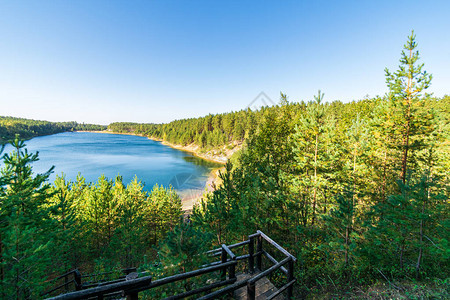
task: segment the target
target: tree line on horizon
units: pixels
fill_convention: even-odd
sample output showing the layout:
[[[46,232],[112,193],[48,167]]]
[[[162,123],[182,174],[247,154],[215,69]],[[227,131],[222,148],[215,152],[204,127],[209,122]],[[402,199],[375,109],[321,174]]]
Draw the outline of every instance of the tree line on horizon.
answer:
[[[74,182],[66,180],[64,175],[57,176],[52,185],[47,182],[53,168],[42,174],[33,174],[31,164],[38,159],[38,154],[27,152],[24,142],[17,138],[11,143],[14,148],[12,152],[3,156],[3,167],[0,174],[0,299],[41,299],[41,294],[57,284],[52,279],[70,270],[79,269],[85,274],[116,271],[120,275],[120,269],[144,265],[147,255],[151,260],[155,255],[155,246],[181,222],[181,199],[174,189],[155,185],[149,193],[145,191],[141,182],[136,178],[126,185],[119,175],[113,180],[102,175],[97,182],[88,182],[79,174]]]
[[[19,295],[15,298],[36,298],[44,286],[42,282],[74,267],[87,270],[109,270],[133,265],[149,271],[155,279],[177,272],[185,272],[202,266],[198,253],[224,243],[230,244],[244,240],[259,228],[298,258],[296,265],[296,297],[304,297],[311,293],[331,293],[329,297],[343,297],[356,286],[366,286],[386,281],[399,289],[398,281],[442,283],[446,290],[442,295],[424,291],[424,297],[448,297],[449,251],[450,121],[450,97],[434,98],[426,92],[431,83],[431,77],[418,62],[417,44],[412,33],[405,45],[401,56],[399,69],[393,73],[386,69],[388,93],[384,96],[345,103],[338,101],[326,103],[320,90],[311,102],[289,103],[287,95],[281,93],[279,105],[264,108],[176,121],[166,124],[113,123],[107,128],[116,132],[141,134],[179,144],[194,143],[205,149],[243,142],[243,148],[232,157],[220,176],[223,182],[215,191],[206,194],[193,211],[190,225],[182,224],[180,200],[170,188],[156,187],[148,194],[143,193],[138,178],[125,187],[120,177],[110,181],[102,176],[97,183],[85,183],[81,176],[74,182],[68,182],[61,176],[51,185],[46,182],[49,173],[33,175],[30,163],[37,159],[36,154],[29,154],[18,139],[14,143],[16,151],[3,157],[4,165],[0,175],[0,284],[2,295]],[[167,296],[172,292],[194,287],[192,282],[183,286],[165,287]],[[58,270],[47,271],[57,261]]]
[[[69,131],[98,131],[105,130],[107,126],[92,124],[78,123],[73,121],[71,122],[53,122],[12,117],[0,116],[0,144],[3,144],[13,140],[17,133],[21,139],[28,139],[39,136],[59,133]]]
[[[163,140],[174,144],[186,146],[193,143],[201,148],[206,150],[219,148],[225,146],[233,146],[233,144],[240,144],[245,140],[252,136],[262,121],[265,114],[271,111],[276,111],[280,109],[280,105],[276,105],[271,107],[265,106],[258,110],[247,109],[235,112],[213,114],[203,117],[177,120],[167,123],[158,124],[154,123],[115,122],[108,125],[108,130],[118,133],[128,133],[146,136],[152,138]],[[360,118],[369,118],[376,107],[383,101],[383,97],[378,96],[373,98],[367,98],[346,103],[338,100],[330,102],[322,102],[321,105],[325,107],[329,116],[332,116],[342,124],[348,125],[359,115]],[[448,114],[448,105],[450,96],[445,95],[441,98],[431,97],[424,99],[425,105],[438,111]],[[289,102],[289,106],[294,118],[298,118],[305,113],[309,104],[306,100],[297,102]],[[287,95],[281,94],[281,101],[288,101]]]

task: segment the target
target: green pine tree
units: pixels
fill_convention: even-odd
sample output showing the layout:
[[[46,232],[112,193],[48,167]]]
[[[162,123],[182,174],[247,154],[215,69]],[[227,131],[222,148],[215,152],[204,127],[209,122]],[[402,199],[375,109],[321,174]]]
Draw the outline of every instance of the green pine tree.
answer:
[[[399,176],[405,185],[408,169],[415,167],[415,161],[414,152],[425,147],[425,136],[429,135],[434,129],[431,120],[433,116],[428,112],[424,108],[425,101],[430,95],[423,92],[431,85],[432,75],[423,70],[424,64],[418,64],[419,57],[414,32],[412,32],[408,39],[401,54],[399,69],[393,73],[386,69],[386,81],[389,89],[388,98],[388,106],[385,112],[385,124],[392,132],[395,139],[392,146],[400,152],[401,167]]]
[[[0,272],[0,294],[7,298],[23,299],[36,298],[43,287],[41,283],[48,273],[48,268],[51,264],[51,251],[54,244],[54,236],[52,231],[53,223],[50,216],[49,191],[49,186],[46,182],[54,167],[45,173],[33,175],[31,163],[38,161],[38,153],[28,153],[24,143],[17,137],[11,144],[15,150],[10,154],[5,154],[3,158],[4,167],[1,172],[1,177],[8,180],[5,185],[4,181],[0,191],[2,191],[0,213],[1,217],[0,232],[2,246]]]

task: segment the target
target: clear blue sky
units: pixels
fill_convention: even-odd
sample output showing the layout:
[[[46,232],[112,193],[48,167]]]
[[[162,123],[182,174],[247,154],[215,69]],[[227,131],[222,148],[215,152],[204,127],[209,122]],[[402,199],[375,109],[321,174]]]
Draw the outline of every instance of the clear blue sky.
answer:
[[[382,95],[386,92],[384,68],[396,70],[402,47],[411,30],[415,30],[422,59],[426,70],[434,76],[430,91],[439,97],[450,93],[450,1],[194,1],[11,1],[0,1],[0,115],[6,115],[55,121],[74,121],[105,124],[116,121],[165,122],[182,118],[243,109],[262,91],[278,103],[280,91],[287,93],[290,101],[310,100],[319,88],[325,93],[325,101],[339,100],[346,102],[369,96]]]

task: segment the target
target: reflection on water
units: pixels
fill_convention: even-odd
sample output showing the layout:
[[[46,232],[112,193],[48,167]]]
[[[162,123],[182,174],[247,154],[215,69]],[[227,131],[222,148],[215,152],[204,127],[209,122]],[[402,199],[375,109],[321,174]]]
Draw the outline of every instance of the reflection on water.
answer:
[[[188,162],[192,163],[198,166],[203,166],[207,168],[217,168],[222,166],[222,165],[217,163],[199,158],[195,156],[189,155],[191,156],[187,156],[183,157],[184,160]]]
[[[165,186],[171,185],[179,191],[203,190],[209,174],[211,170],[220,166],[220,164],[204,160],[182,151],[171,148],[159,142],[148,139],[144,137],[135,136],[82,132],[69,132],[34,138],[26,142],[28,151],[33,152],[39,151],[39,161],[33,164],[34,173],[42,173],[47,171],[51,166],[55,165],[55,171],[50,178],[52,182],[57,174],[65,173],[67,179],[74,181],[79,173],[86,178],[86,181],[95,182],[102,174],[113,180],[119,173],[123,178],[125,183],[129,183],[136,175],[144,184],[144,190],[151,190],[156,183]],[[4,153],[10,152],[13,148],[7,144]]]

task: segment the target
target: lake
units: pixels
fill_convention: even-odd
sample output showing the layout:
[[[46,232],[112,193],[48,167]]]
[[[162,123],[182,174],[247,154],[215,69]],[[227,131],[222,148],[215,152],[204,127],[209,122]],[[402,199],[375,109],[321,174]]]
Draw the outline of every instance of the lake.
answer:
[[[74,181],[79,173],[89,182],[95,182],[103,173],[108,179],[113,179],[118,175],[123,176],[123,182],[127,184],[136,176],[145,184],[144,189],[148,191],[156,184],[166,186],[170,184],[182,194],[194,190],[204,190],[210,171],[222,165],[201,159],[187,152],[174,149],[159,142],[144,137],[128,135],[82,132],[67,132],[53,135],[38,137],[26,141],[26,147],[30,153],[39,151],[39,161],[33,163],[33,173],[42,173],[48,170],[51,166],[55,166],[54,172],[49,179],[51,183],[57,175],[64,173],[68,180]],[[11,153],[12,147],[8,144],[3,153]]]

